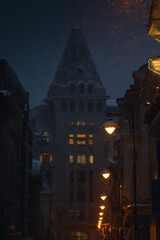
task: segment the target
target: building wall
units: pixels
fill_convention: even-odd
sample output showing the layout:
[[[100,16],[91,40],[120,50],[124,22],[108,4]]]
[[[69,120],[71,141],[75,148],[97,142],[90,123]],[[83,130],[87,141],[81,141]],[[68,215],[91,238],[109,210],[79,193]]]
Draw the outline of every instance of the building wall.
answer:
[[[31,150],[32,136],[29,124],[29,104],[28,95],[21,85],[16,75],[5,60],[0,60],[0,110],[1,108],[0,117],[0,150],[1,162],[0,187],[1,193],[0,197],[1,219],[1,229],[0,233],[3,237],[1,238],[6,239],[13,234],[22,235],[26,238],[33,235],[33,229],[30,222],[33,212],[31,212],[30,205],[32,202],[32,198],[30,194],[30,184],[31,178],[30,173],[32,161],[32,148]]]
[[[107,142],[104,141],[105,135],[101,126],[106,118],[106,92],[99,78],[92,60],[82,36],[79,30],[72,31],[72,32],[55,75],[54,80],[49,89],[45,104],[36,108],[31,111],[31,119],[32,129],[34,133],[34,157],[40,160],[40,154],[45,153],[52,154],[53,160],[51,164],[52,172],[51,176],[53,181],[50,184],[51,193],[50,200],[51,203],[50,208],[51,213],[50,222],[50,230],[54,239],[73,239],[78,236],[78,239],[97,239],[99,233],[97,228],[100,194],[108,189],[99,173],[106,167],[107,159]],[[45,146],[38,138],[42,140],[45,131],[49,132],[50,140]],[[44,172],[48,170],[44,165],[42,160],[42,166]]]

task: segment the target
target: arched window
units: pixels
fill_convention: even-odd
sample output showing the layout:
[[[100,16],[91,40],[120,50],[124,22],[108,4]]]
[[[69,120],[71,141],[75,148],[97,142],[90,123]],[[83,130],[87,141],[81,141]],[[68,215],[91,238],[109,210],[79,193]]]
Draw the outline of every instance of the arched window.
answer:
[[[82,103],[79,103],[79,109],[80,111],[84,111],[84,103],[80,102]]]
[[[84,84],[82,83],[80,84],[79,85],[79,93],[84,93]]]
[[[50,136],[48,132],[46,131],[44,131],[42,137],[43,143],[48,144],[50,141]]]
[[[71,102],[70,105],[70,109],[73,113],[76,109],[76,107],[75,102]]]
[[[102,111],[102,104],[99,102],[98,102],[96,107],[98,112]]]
[[[70,88],[71,93],[75,93],[76,87],[74,83],[71,83]]]
[[[93,111],[93,103],[91,102],[89,102],[88,105],[87,109],[88,107],[88,111],[91,111],[89,112]]]
[[[93,86],[90,82],[90,84],[88,84],[88,93],[92,93],[93,91]]]
[[[67,110],[67,106],[66,102],[62,102],[61,105],[61,109],[62,111],[66,111]]]

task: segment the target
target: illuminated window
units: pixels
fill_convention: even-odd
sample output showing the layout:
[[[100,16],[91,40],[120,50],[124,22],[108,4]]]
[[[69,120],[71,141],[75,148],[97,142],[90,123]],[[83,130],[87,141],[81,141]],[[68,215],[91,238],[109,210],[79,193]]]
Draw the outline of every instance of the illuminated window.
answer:
[[[42,135],[43,143],[49,143],[50,141],[50,136],[48,132],[46,131],[44,132],[43,133],[43,137]]]
[[[70,121],[69,125],[72,126],[74,125],[74,121]]]
[[[89,155],[89,163],[92,164],[94,163],[94,159],[93,155]]]
[[[79,121],[77,121],[77,126],[85,126],[86,125],[85,121],[81,120]]]
[[[74,209],[69,209],[69,218],[72,219],[74,218]]]
[[[89,145],[93,145],[93,134],[89,134]]]
[[[86,135],[84,134],[77,134],[77,144],[80,145],[85,145],[86,143]]]
[[[80,164],[85,165],[86,163],[86,155],[84,154],[78,154],[77,157],[77,163]]]
[[[46,153],[42,153],[44,154],[40,154],[40,161],[45,164],[49,163],[50,164],[51,164],[53,160],[52,155],[53,154]]]
[[[77,209],[76,214],[78,219],[81,220],[85,220],[85,210],[83,209]],[[88,239],[86,238],[85,238],[80,235],[79,234],[79,238],[75,238],[81,240]],[[80,232],[79,231],[79,233],[80,233]],[[80,237],[80,236],[81,236],[82,237]]]
[[[72,145],[74,144],[74,134],[69,134],[69,144]]]
[[[88,239],[87,235],[81,232],[77,231],[78,232],[72,232],[70,236],[71,236],[71,240],[87,240]]]
[[[75,155],[71,154],[69,156],[69,163],[72,164],[74,163],[74,156]]]
[[[93,126],[94,125],[93,121],[89,121],[89,126]]]

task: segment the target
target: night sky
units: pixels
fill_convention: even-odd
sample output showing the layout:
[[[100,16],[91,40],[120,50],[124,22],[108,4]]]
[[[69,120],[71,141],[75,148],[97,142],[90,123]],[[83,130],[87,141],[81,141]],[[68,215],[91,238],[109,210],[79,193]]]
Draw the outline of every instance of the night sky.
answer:
[[[160,45],[152,37],[147,35],[147,29],[146,25],[149,21],[149,11],[151,4],[151,0],[69,0],[47,0],[43,1],[39,0],[18,0],[6,0],[1,2],[0,9],[0,59],[6,59],[8,63],[14,70],[26,91],[30,92],[30,106],[31,108],[41,104],[46,96],[48,88],[52,81],[70,32],[73,27],[80,27],[97,68],[102,81],[107,90],[107,94],[112,98],[123,97],[125,92],[133,81],[132,72],[138,69],[142,65],[146,63],[150,57],[160,55]]]

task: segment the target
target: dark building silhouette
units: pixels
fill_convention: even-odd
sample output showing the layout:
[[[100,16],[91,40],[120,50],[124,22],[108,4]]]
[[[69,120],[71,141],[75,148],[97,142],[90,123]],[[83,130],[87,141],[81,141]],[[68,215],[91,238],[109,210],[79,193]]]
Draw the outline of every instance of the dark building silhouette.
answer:
[[[0,160],[1,164],[0,173],[0,239],[17,239],[22,236],[26,239],[33,234],[33,223],[31,220],[33,216],[33,208],[31,190],[31,181],[32,177],[31,173],[32,157],[32,147],[31,149],[32,137],[31,130],[29,124],[29,99],[28,94],[23,88],[16,75],[5,60],[0,60],[0,137]]]
[[[75,29],[72,30],[61,60],[49,89],[44,105],[39,106],[31,110],[31,123],[34,137],[33,142],[33,158],[41,161],[43,171],[49,184],[46,193],[46,198],[41,197],[41,212],[43,212],[42,224],[43,228],[41,234],[45,236],[49,230],[54,240],[69,239],[76,239],[93,240],[98,238],[97,224],[98,220],[99,204],[99,196],[104,190],[107,191],[107,187],[99,173],[105,168],[107,160],[107,144],[104,140],[104,131],[100,128],[106,117],[106,91],[100,79],[90,53],[82,35],[81,30]]]

